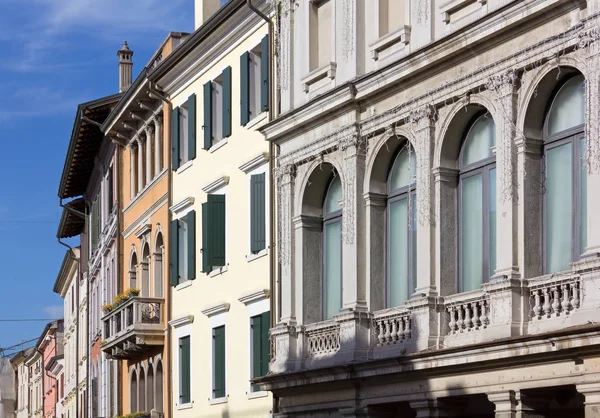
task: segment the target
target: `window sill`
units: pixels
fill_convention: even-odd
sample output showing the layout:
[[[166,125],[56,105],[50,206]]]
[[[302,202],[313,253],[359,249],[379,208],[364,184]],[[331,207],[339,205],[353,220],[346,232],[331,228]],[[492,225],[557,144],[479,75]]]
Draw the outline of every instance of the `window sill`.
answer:
[[[267,255],[268,253],[267,249],[264,249],[255,254],[249,254],[246,256],[246,260],[247,262],[251,262],[255,260],[263,257]]]
[[[208,150],[209,153],[213,153],[228,143],[228,139],[226,138],[224,138],[219,141],[211,146]]]
[[[182,405],[177,405],[177,409],[180,410],[191,409],[193,406],[193,402],[188,402],[190,403],[180,404]]]
[[[211,399],[209,402],[210,405],[214,405],[223,404],[228,402],[228,398],[226,397],[220,397],[222,398]]]
[[[411,27],[406,25],[400,29],[386,35],[385,35],[370,45],[369,48],[372,59],[376,61],[380,59],[380,55],[385,52],[393,52],[399,52],[393,49],[398,49],[397,45],[401,43],[401,50],[408,45],[410,41]],[[381,58],[386,58],[384,55]],[[395,46],[397,48],[391,48]]]
[[[176,291],[179,291],[191,286],[193,282],[193,280],[186,280],[185,282],[178,284],[175,288]]]
[[[188,161],[182,165],[176,170],[176,174],[178,174],[178,175],[182,173],[192,166],[194,160],[190,160]]]
[[[267,118],[268,113],[267,111],[263,111],[263,112],[259,114],[248,122],[245,126],[246,129],[251,129]]]
[[[254,399],[266,397],[269,395],[269,392],[265,391],[258,391],[256,392],[251,392],[247,395],[249,400]]]
[[[223,266],[221,267],[220,267],[211,271],[208,275],[210,277],[214,277],[223,273],[227,271],[227,266]]]
[[[315,84],[319,81],[328,78],[332,81],[336,75],[337,64],[334,62],[330,62],[330,63],[314,70],[301,79],[301,84],[302,82],[304,92],[309,93],[311,89],[311,86]]]

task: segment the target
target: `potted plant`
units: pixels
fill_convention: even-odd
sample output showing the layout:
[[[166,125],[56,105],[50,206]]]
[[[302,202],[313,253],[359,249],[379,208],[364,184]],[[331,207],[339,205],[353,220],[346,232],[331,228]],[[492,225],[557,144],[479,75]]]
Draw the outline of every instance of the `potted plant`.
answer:
[[[125,295],[129,298],[135,297],[139,296],[140,292],[140,289],[134,288],[130,288],[125,291]]]
[[[129,297],[122,293],[116,295],[114,301],[116,306],[115,307],[120,305],[124,302],[129,299]]]
[[[104,313],[108,313],[114,310],[115,307],[114,304],[110,304],[110,303],[102,306],[102,309]]]

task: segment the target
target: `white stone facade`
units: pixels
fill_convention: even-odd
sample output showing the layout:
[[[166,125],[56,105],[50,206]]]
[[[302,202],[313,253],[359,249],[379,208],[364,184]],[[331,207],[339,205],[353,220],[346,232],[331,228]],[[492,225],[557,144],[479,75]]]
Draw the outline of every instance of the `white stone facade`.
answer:
[[[278,325],[271,331],[274,357],[270,375],[260,382],[279,399],[278,417],[348,416],[486,416],[598,416],[600,334],[595,316],[600,304],[600,218],[597,211],[600,182],[599,92],[600,66],[600,21],[596,2],[567,3],[559,1],[407,2],[404,10],[392,9],[389,2],[332,0],[282,3],[279,29],[278,62],[282,114],[262,130],[277,146],[277,215],[280,276]],[[548,105],[565,79],[577,73],[585,78],[584,166],[587,171],[587,244],[568,270],[545,275],[546,243],[544,217],[545,123]],[[474,116],[484,113],[495,121],[496,267],[491,278],[475,290],[459,293],[460,251],[459,159],[461,143]],[[416,158],[416,281],[413,296],[400,306],[389,307],[387,291],[387,179],[395,154],[408,143]],[[339,176],[343,185],[341,241],[342,310],[334,317],[323,322],[323,199],[332,176]],[[389,31],[392,10],[405,24]],[[331,27],[331,40],[317,31]]]

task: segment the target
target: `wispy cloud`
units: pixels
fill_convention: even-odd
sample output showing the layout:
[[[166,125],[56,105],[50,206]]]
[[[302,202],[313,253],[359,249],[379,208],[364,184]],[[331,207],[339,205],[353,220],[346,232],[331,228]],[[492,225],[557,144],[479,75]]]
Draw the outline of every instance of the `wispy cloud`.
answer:
[[[77,105],[86,100],[85,94],[69,92],[63,90],[55,89],[49,86],[26,86],[5,94],[5,98],[0,100],[0,123],[10,121],[16,119],[55,115],[67,112],[73,112]]]
[[[62,318],[64,313],[64,309],[63,305],[56,305],[52,306],[47,306],[42,308],[42,312],[43,312],[47,315],[49,319],[57,319]]]

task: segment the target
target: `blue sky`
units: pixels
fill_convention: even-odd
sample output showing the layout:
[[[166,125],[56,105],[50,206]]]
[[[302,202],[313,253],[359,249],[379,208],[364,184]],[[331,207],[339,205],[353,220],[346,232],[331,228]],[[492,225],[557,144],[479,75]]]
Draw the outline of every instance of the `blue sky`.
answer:
[[[193,0],[0,0],[0,137],[0,228],[3,238],[0,242],[1,288],[0,319],[62,318],[62,300],[52,290],[65,250],[55,238],[60,213],[57,191],[77,104],[118,92],[118,70],[116,53],[126,39],[134,53],[134,78],[143,67],[170,31],[193,31]],[[0,321],[0,348],[38,337],[46,322],[13,323]]]

